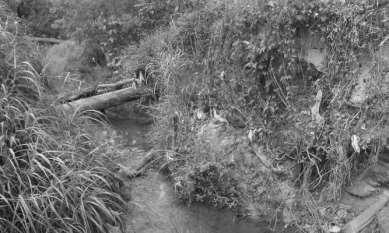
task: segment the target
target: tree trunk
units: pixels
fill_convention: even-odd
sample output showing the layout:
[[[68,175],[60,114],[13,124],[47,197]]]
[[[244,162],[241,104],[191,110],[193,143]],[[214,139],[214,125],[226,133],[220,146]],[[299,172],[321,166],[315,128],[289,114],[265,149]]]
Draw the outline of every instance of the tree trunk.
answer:
[[[59,98],[61,104],[74,101],[80,99],[86,98],[108,92],[110,92],[121,89],[125,86],[129,84],[134,83],[134,79],[127,79],[129,80],[125,80],[114,83],[108,84],[101,84],[86,88],[81,90],[75,94],[70,95],[66,95]]]
[[[58,109],[62,110],[67,113],[70,113],[75,111],[94,110],[102,110],[107,108],[116,106],[126,102],[135,100],[145,96],[149,96],[153,94],[150,90],[142,88],[125,88],[123,89],[106,93],[74,101],[59,105]]]
[[[28,40],[44,43],[59,44],[65,41],[65,40],[58,39],[54,38],[50,38],[36,37],[25,36],[24,38]]]
[[[97,86],[92,86],[94,87],[89,87],[80,91],[79,93],[69,96],[64,96],[60,98],[60,103],[62,103],[62,104],[78,100],[79,99],[86,98],[97,95],[99,93],[97,93],[98,91]]]
[[[133,79],[126,79],[128,80],[123,80],[115,83],[109,84],[101,84],[97,86],[97,89],[104,89],[117,90],[123,88],[125,85],[134,83],[136,81]]]

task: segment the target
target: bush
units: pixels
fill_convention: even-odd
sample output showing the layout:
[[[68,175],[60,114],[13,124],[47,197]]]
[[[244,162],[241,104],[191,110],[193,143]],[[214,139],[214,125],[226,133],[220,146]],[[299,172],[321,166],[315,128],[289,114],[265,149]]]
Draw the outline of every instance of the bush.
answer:
[[[134,5],[137,1],[124,1],[120,0],[104,1],[93,1],[86,0],[82,1],[62,1],[55,5],[54,6],[59,16],[55,23],[55,26],[64,29],[67,37],[78,38],[84,39],[88,38],[100,43],[109,51],[139,39],[138,20],[136,17],[134,9]]]
[[[30,50],[20,50],[18,41],[14,37],[17,32],[14,28],[8,28],[7,25],[16,25],[13,18],[8,17],[8,22],[3,21],[9,14],[5,5],[0,5],[1,30],[0,37],[2,44],[0,52],[0,66],[2,70],[0,78],[0,122],[1,126],[0,147],[0,213],[0,232],[7,232],[108,232],[108,226],[123,224],[121,216],[125,211],[125,204],[120,194],[120,186],[121,182],[107,167],[114,167],[110,153],[103,148],[97,149],[97,144],[83,127],[91,122],[88,118],[81,115],[69,117],[55,111],[47,107],[50,103],[42,88],[39,75],[27,61],[31,56],[27,51],[34,51],[27,45],[23,45]]]

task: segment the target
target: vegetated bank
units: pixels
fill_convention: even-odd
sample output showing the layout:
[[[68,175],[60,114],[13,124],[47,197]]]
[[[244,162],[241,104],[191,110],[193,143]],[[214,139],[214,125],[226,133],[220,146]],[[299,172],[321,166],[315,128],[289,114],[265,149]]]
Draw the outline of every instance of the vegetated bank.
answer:
[[[310,232],[328,231],[330,221],[342,226],[352,215],[339,213],[352,211],[335,205],[352,179],[369,165],[382,158],[387,147],[388,129],[388,35],[387,2],[360,1],[356,2],[330,1],[241,1],[211,1],[201,2],[175,17],[166,28],[162,28],[141,41],[139,45],[128,47],[128,59],[123,61],[123,67],[131,70],[135,61],[144,61],[149,72],[155,78],[161,92],[160,102],[152,112],[156,120],[150,136],[159,147],[175,151],[169,154],[171,176],[178,195],[185,200],[202,202],[220,207],[237,208],[244,214],[256,219],[263,218],[274,224],[281,212],[286,223],[298,226]]]
[[[387,1],[273,1],[235,0],[219,1],[157,1],[147,0],[135,2],[85,0],[80,3],[64,1],[46,11],[54,18],[50,24],[58,28],[62,38],[75,37],[97,40],[108,54],[109,65],[114,69],[116,78],[128,77],[138,70],[147,75],[149,83],[158,93],[159,103],[148,110],[156,119],[149,136],[155,148],[169,152],[163,155],[168,159],[167,169],[179,197],[189,202],[196,201],[220,207],[236,208],[240,216],[248,216],[254,219],[265,219],[274,226],[280,222],[280,213],[284,223],[296,226],[308,232],[323,232],[330,228],[330,221],[341,226],[352,216],[336,203],[354,176],[362,172],[369,164],[382,161],[388,138],[388,44]],[[93,144],[81,143],[83,149],[79,152],[79,143],[71,140],[71,155],[82,154],[76,158],[89,158],[102,150],[93,150]],[[94,209],[82,211],[79,228],[87,227],[85,219]],[[65,137],[86,139],[82,129]],[[107,148],[103,154],[112,155],[115,151]],[[78,121],[84,118],[70,118],[71,123]],[[96,218],[88,218],[94,226]],[[119,214],[117,210],[103,213]],[[128,47],[129,40],[137,42]]]

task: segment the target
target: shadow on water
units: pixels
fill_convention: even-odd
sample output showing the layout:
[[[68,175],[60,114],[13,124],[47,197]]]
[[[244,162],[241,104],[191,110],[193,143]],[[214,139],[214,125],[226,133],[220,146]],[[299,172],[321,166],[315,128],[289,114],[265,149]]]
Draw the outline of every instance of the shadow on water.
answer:
[[[142,233],[270,233],[271,231],[263,225],[244,220],[239,222],[233,211],[216,209],[200,204],[193,204],[189,206],[181,202],[175,198],[174,191],[169,182],[161,175],[157,173],[151,173],[146,177],[142,177],[134,182],[133,191],[133,197],[134,207],[131,216],[129,227],[133,232]]]
[[[238,221],[233,211],[217,209],[200,204],[192,204],[189,206],[183,203],[175,197],[174,190],[171,183],[162,175],[156,172],[149,172],[146,176],[135,179],[133,183],[131,204],[132,208],[128,223],[128,232],[143,233],[268,233],[273,232],[265,225],[252,222],[246,220]],[[114,119],[110,119],[113,128],[120,137],[120,143],[133,148],[139,148],[145,150],[150,149],[150,145],[147,144],[146,134],[150,126],[138,122],[133,120]]]
[[[119,143],[125,146],[135,147],[144,149],[148,149],[151,147],[148,143],[146,138],[146,134],[149,128],[149,125],[138,124],[132,120],[115,119],[111,119],[109,120],[114,123],[112,123],[112,127],[120,137],[118,143]]]

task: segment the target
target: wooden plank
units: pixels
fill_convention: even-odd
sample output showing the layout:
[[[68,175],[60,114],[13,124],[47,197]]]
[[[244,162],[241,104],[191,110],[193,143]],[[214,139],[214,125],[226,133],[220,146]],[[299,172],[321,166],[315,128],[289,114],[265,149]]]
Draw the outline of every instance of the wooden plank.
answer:
[[[59,44],[65,41],[65,40],[58,39],[54,38],[48,38],[38,37],[24,36],[25,39],[38,42],[44,43]]]

